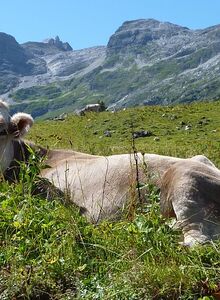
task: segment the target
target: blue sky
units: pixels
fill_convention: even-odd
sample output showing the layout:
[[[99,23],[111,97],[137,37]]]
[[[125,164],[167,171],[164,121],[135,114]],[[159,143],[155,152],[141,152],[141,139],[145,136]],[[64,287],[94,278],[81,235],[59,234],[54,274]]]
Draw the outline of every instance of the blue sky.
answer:
[[[144,18],[154,18],[161,21],[167,21],[194,29],[204,28],[213,25],[220,24],[220,0],[0,0],[0,31],[13,35],[19,43],[30,41],[41,41],[49,37],[59,36],[61,40],[69,42],[74,49],[80,49],[100,45],[106,45],[110,37],[124,21]]]

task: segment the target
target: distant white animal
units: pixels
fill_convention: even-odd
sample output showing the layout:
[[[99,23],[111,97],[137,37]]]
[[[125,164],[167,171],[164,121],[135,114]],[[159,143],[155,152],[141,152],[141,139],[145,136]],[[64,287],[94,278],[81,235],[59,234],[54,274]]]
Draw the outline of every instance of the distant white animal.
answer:
[[[81,116],[85,115],[86,112],[101,112],[102,109],[100,104],[98,103],[94,104],[89,104],[84,107],[84,108],[79,111],[79,115],[81,115]]]

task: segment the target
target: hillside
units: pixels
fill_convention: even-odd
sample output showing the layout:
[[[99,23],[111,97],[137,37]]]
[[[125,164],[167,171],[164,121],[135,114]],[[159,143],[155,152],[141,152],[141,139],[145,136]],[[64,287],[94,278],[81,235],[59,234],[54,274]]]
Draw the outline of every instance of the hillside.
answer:
[[[67,111],[72,111],[83,106],[88,103],[95,103],[101,100],[112,110],[129,106],[162,104],[187,103],[194,101],[209,100],[215,100],[220,98],[219,72],[220,68],[220,25],[198,30],[193,30],[167,22],[161,22],[153,19],[137,20],[124,22],[110,38],[107,46],[99,46],[87,49],[77,50],[72,50],[68,43],[63,43],[59,39],[44,43],[30,42],[20,45],[14,43],[13,53],[18,53],[23,68],[13,67],[13,60],[9,57],[0,74],[7,75],[2,82],[0,93],[9,101],[13,101],[15,110],[21,109],[32,112],[34,116],[43,116],[48,117]],[[4,57],[5,53],[1,50],[0,57]]]
[[[152,153],[183,157],[188,157],[199,154],[204,154],[220,166],[219,148],[220,136],[220,122],[219,117],[220,101],[212,102],[208,101],[184,105],[168,106],[152,106],[132,108],[116,112],[88,113],[83,117],[69,114],[66,119],[62,121],[54,120],[37,121],[29,134],[29,139],[45,147],[60,148],[71,148],[77,151],[85,152],[98,155],[109,155],[119,153],[128,153],[132,152],[132,132],[141,131],[150,131],[152,134],[148,137],[134,139],[136,147],[139,152]],[[110,136],[106,136],[105,132],[110,132]],[[196,142],[196,148],[194,141]]]

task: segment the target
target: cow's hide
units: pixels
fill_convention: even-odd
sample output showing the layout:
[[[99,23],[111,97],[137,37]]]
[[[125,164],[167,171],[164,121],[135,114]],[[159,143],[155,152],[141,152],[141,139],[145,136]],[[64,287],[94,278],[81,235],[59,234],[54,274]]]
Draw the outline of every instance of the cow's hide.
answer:
[[[133,200],[131,195],[134,195],[134,190],[139,182],[146,184],[150,182],[160,187],[161,183],[161,178],[166,170],[175,163],[184,160],[179,158],[164,156],[153,154],[142,154],[138,153],[135,157],[131,154],[126,154],[114,155],[106,157],[102,156],[96,156],[73,151],[59,150],[52,150],[48,152],[48,157],[46,162],[52,168],[42,170],[42,176],[50,180],[54,185],[62,190],[67,192],[70,197],[75,204],[86,209],[86,216],[90,221],[97,222],[103,219],[116,217],[128,202]],[[208,159],[203,156],[197,156],[191,159],[206,161],[209,165],[213,164]]]

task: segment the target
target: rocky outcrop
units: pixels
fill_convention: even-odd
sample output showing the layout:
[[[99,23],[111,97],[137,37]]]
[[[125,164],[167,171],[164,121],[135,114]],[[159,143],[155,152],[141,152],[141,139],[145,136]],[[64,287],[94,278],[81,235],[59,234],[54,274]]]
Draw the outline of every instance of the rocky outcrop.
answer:
[[[0,87],[0,94],[6,92],[10,90],[14,87],[18,85],[20,76],[28,76],[36,74],[41,74],[46,72],[45,63],[44,61],[35,58],[32,54],[27,52],[22,46],[18,44],[14,37],[10,35],[4,33],[0,33],[0,80],[1,78]]]
[[[0,33],[0,72],[7,73],[11,72],[19,74],[24,74],[28,72],[29,70],[27,62],[28,62],[28,57],[25,52],[23,48],[19,45],[15,39],[15,38],[10,35],[4,33]]]
[[[52,38],[44,40],[44,44],[45,42],[46,44],[54,46],[63,51],[69,51],[73,50],[71,46],[70,46],[68,42],[65,42],[65,43],[60,40],[59,36],[56,36],[55,39]]]
[[[28,42],[21,45],[26,51],[31,54],[38,57],[41,57],[49,55],[54,55],[58,54],[62,52],[71,51],[73,50],[69,43],[61,41],[58,36],[54,38],[56,39],[51,38],[47,39],[42,42]]]
[[[123,53],[130,51],[131,52],[139,52],[139,48],[145,46],[147,47],[149,43],[157,41],[162,39],[164,42],[173,38],[177,37],[179,40],[184,37],[184,41],[190,34],[190,29],[176,25],[166,22],[160,22],[156,20],[152,19],[142,20],[128,21],[123,23],[123,25],[111,36],[107,46],[108,54],[110,55],[115,54],[120,52]]]

